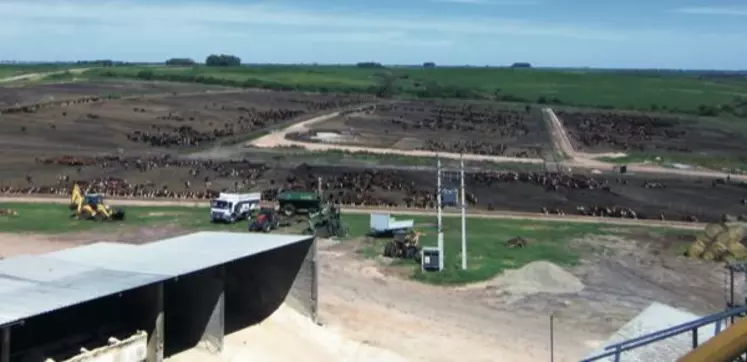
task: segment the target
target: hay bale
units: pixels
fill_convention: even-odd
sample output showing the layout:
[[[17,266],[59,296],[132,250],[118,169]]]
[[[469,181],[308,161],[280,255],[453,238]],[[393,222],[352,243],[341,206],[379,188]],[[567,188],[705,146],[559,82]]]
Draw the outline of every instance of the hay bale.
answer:
[[[718,244],[723,244],[724,246],[728,246],[732,241],[731,236],[728,230],[727,230],[716,237],[713,244],[720,243]]]
[[[695,240],[697,241],[692,244],[691,244],[687,251],[686,256],[694,258],[700,257],[706,250],[709,246],[707,242],[702,240]]]
[[[727,253],[729,249],[728,248],[729,244],[720,242],[716,241],[718,242],[712,243],[708,249],[708,250],[712,252],[716,257],[719,257]]]
[[[705,234],[707,237],[714,238],[723,232],[727,230],[727,228],[724,224],[720,223],[711,223],[705,226]]]
[[[701,255],[701,259],[705,260],[706,261],[711,261],[715,260],[715,255],[710,251],[706,251]]]
[[[704,245],[706,246],[710,245],[713,241],[714,238],[708,237],[707,235],[703,234],[698,234],[696,237],[696,242],[700,242]]]
[[[729,227],[728,232],[730,239],[732,243],[739,243],[744,238],[745,234],[745,229],[743,226],[739,225],[734,225]]]
[[[733,243],[728,246],[729,256],[730,256],[737,259],[742,259],[746,257],[747,257],[747,247],[740,243]]]

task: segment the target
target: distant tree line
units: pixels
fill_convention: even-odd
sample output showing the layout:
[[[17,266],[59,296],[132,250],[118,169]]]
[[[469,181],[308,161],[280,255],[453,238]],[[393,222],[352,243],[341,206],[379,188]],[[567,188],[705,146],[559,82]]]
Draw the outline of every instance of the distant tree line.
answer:
[[[205,64],[208,66],[212,66],[216,67],[218,66],[222,67],[239,66],[241,65],[241,59],[238,57],[233,55],[221,54],[218,55],[214,54],[210,54],[206,59]]]
[[[97,67],[109,67],[117,65],[124,65],[131,64],[126,62],[120,61],[115,61],[107,59],[103,59],[101,60],[80,60],[75,62],[76,65],[99,66]]]
[[[168,66],[193,66],[197,64],[193,59],[189,58],[172,58],[168,60],[164,63]]]
[[[526,68],[524,69],[532,68],[531,64],[527,62],[516,62],[511,65],[511,68]]]
[[[374,62],[373,62],[360,62],[355,65],[359,68],[376,69],[380,69],[385,67],[380,63]]]

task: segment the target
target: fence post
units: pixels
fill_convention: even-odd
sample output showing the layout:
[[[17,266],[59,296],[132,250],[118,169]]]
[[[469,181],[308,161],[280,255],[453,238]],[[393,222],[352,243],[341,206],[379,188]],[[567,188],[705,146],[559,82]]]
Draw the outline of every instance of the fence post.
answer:
[[[550,315],[550,362],[554,362],[554,313]]]
[[[698,328],[696,327],[691,330],[692,336],[692,348],[695,349],[697,348],[698,344],[698,333],[697,335]]]

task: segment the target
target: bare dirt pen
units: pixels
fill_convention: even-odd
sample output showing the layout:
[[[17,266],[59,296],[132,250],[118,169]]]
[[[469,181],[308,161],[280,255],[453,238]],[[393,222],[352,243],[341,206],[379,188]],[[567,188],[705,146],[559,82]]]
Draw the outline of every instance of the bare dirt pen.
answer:
[[[665,115],[636,112],[576,110],[554,110],[567,131],[576,151],[598,153],[615,151],[657,154],[674,154],[698,156],[732,156],[744,153],[747,136],[745,129],[737,124],[741,121],[689,116]]]
[[[24,177],[26,165],[33,164],[35,159],[65,155],[73,157],[102,154],[129,155],[163,154],[192,149],[262,133],[295,120],[299,117],[332,108],[355,104],[361,100],[358,96],[316,95],[288,92],[238,91],[227,93],[184,92],[203,86],[175,84],[155,84],[128,82],[121,84],[106,81],[103,86],[98,83],[36,86],[22,89],[32,96],[22,94],[17,97],[33,99],[48,93],[50,86],[61,93],[60,98],[73,99],[80,94],[104,92],[107,87],[121,87],[135,93],[157,90],[159,94],[58,106],[52,106],[5,113],[0,116],[0,127],[4,130],[0,136],[0,153],[11,156],[0,159],[0,177]],[[0,93],[14,94],[12,89],[0,87]],[[167,89],[180,92],[162,94]]]
[[[522,107],[498,104],[494,102],[458,101],[438,100],[440,101],[406,101],[385,105],[378,105],[373,111],[349,114],[316,124],[307,132],[289,134],[287,138],[300,141],[407,150],[417,150],[501,156],[539,158],[549,142],[547,133],[538,111]]]
[[[67,83],[41,84],[28,87],[14,87],[10,86],[0,87],[0,107],[6,107],[18,104],[22,105],[73,99],[89,96],[126,96],[144,94],[175,93],[211,91],[221,91],[228,90],[233,88],[200,84],[176,83],[168,82],[150,82],[123,80],[101,80],[99,81],[88,81],[77,83]]]

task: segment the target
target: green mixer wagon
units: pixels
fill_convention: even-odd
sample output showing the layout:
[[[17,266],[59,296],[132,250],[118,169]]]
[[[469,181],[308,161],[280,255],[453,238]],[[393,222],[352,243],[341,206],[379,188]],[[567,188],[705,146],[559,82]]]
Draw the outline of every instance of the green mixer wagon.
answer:
[[[323,202],[321,196],[315,192],[310,192],[288,191],[278,195],[278,201],[280,210],[283,215],[287,217],[299,214],[314,214],[322,210]]]

